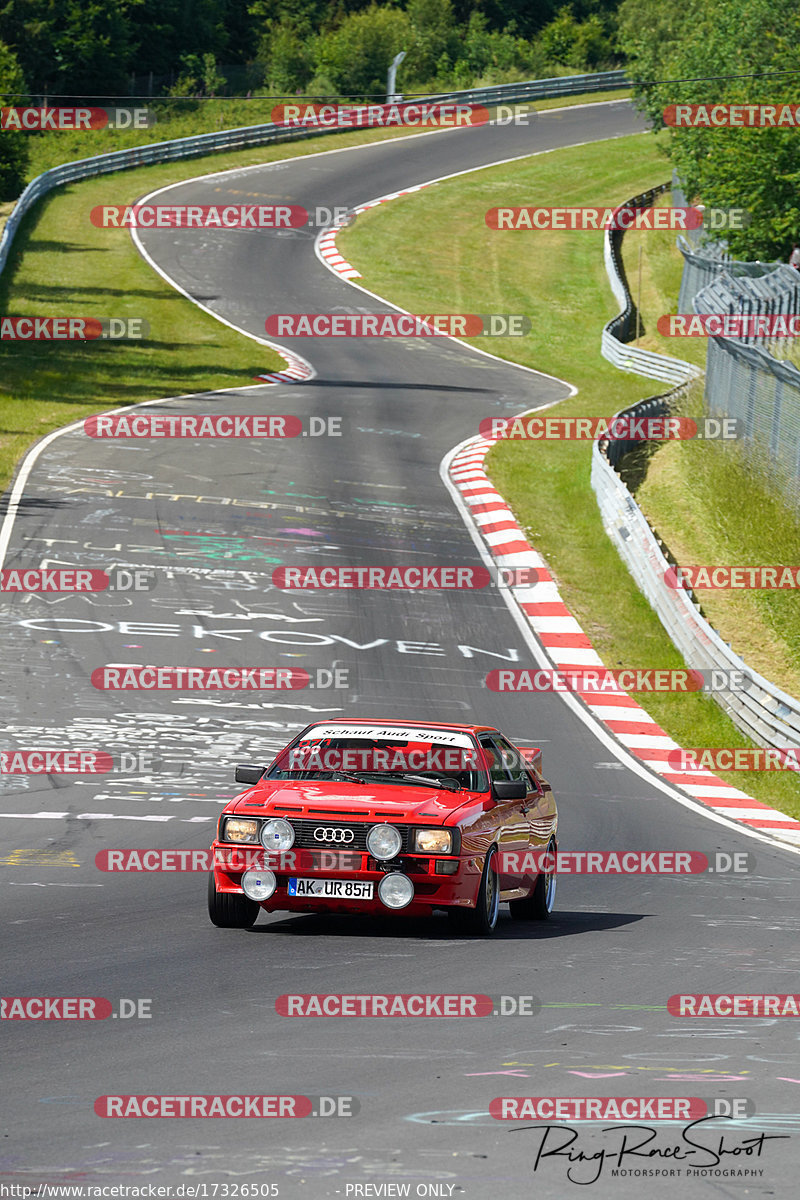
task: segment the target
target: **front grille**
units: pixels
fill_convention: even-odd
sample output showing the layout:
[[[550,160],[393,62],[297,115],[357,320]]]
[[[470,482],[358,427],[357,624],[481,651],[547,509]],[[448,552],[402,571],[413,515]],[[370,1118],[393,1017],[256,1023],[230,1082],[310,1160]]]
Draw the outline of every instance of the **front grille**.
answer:
[[[295,828],[295,846],[299,848],[332,849],[366,851],[366,833],[376,822],[349,822],[340,820],[336,822],[308,819],[292,818],[289,823]],[[346,841],[329,839],[319,840],[313,836],[316,829],[324,829],[332,833],[336,830],[353,830],[353,841]],[[402,852],[408,849],[409,827],[405,825],[395,825],[402,838]]]

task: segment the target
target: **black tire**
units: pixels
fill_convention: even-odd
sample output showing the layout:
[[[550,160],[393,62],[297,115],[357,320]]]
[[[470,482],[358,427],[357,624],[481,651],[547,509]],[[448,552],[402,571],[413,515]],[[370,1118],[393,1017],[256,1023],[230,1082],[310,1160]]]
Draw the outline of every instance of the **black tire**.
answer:
[[[222,928],[235,928],[246,929],[252,927],[256,920],[261,906],[243,894],[235,893],[221,893],[216,890],[213,870],[209,875],[208,884],[208,912],[213,925]]]
[[[512,919],[525,921],[536,920],[542,921],[549,920],[554,907],[557,879],[555,868],[551,873],[539,873],[533,891],[529,897],[511,901],[509,906]],[[555,843],[550,843],[546,852],[554,856],[558,853]]]
[[[496,929],[499,909],[499,881],[497,869],[496,852],[494,846],[487,855],[477,896],[475,909],[460,908],[448,909],[448,915],[453,927],[457,932],[478,936],[491,936]]]

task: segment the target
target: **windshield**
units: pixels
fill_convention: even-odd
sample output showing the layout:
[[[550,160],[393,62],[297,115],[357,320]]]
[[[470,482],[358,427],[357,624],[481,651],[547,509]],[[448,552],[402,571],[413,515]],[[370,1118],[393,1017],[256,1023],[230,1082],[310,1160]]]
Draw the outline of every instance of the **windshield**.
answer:
[[[281,753],[266,774],[267,779],[304,780],[337,780],[347,776],[374,783],[425,786],[438,783],[448,790],[456,790],[456,786],[469,791],[487,791],[489,786],[477,745],[467,734],[421,730],[401,730],[397,735],[391,731],[354,729],[345,733],[316,726]]]

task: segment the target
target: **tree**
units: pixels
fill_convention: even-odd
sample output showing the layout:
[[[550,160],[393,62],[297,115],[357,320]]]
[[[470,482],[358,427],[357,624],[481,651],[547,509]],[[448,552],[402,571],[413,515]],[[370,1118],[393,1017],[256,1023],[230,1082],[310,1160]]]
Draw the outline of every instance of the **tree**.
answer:
[[[24,189],[29,156],[29,135],[21,130],[0,130],[0,201],[15,200]],[[24,96],[26,85],[18,60],[12,50],[4,43],[0,41],[0,102],[4,106],[14,106],[25,102]]]
[[[213,53],[206,53],[202,55],[189,54],[182,57],[180,65],[181,69],[177,80],[169,92],[174,96],[215,96],[225,86],[225,77],[219,72]]]
[[[455,25],[451,0],[409,0],[406,12],[411,23],[412,37],[407,60],[402,68],[404,75],[424,83],[433,80],[445,65],[449,65],[458,55],[459,39]]]
[[[128,11],[135,0],[46,0],[6,0],[0,7],[0,37],[15,51],[30,88],[37,94],[47,93],[78,97],[92,95],[109,96],[126,93],[130,61],[134,48]]]
[[[152,72],[157,75],[168,75],[190,55],[201,57],[205,54],[211,54],[216,62],[232,61],[226,57],[229,44],[229,9],[233,6],[224,0],[131,0],[130,17],[130,35],[134,50],[130,67],[138,76]],[[233,24],[233,35],[242,37],[240,21],[250,21],[245,10]]]
[[[258,53],[259,60],[266,63],[266,81],[276,92],[288,94],[298,90],[305,91],[313,73],[313,41],[310,22],[304,17],[283,16],[279,21],[271,22],[263,34]]]
[[[498,32],[509,29],[514,34],[529,39],[552,20],[558,7],[557,0],[484,0],[474,8],[480,9],[486,17],[489,30]]]
[[[319,38],[316,49],[316,70],[328,76],[338,92],[357,98],[385,96],[387,72],[393,58],[400,51],[410,46],[412,37],[411,23],[406,13],[394,8],[372,5],[367,10],[346,16],[336,30]]]
[[[539,36],[538,43],[550,63],[571,67],[575,72],[585,72],[611,62],[614,57],[613,45],[603,18],[597,13],[592,14],[582,21],[576,20],[571,6],[566,6],[559,11],[555,19],[544,28]]]
[[[52,81],[53,90],[61,94],[81,96],[126,94],[128,88],[128,72],[132,50],[131,27],[127,18],[128,0],[98,0],[94,3],[85,3],[75,0],[63,6],[63,25],[54,38],[54,59],[56,67]]]
[[[639,81],[635,93],[657,129],[663,127],[663,110],[670,104],[749,104],[792,105],[796,103],[797,42],[800,35],[800,15],[795,0],[680,0],[625,0],[620,10],[620,45],[629,56],[629,73]],[[673,128],[669,135],[669,156],[684,182],[689,198],[698,198],[711,207],[740,207],[750,212],[750,223],[743,231],[720,231],[716,236],[725,237],[733,254],[742,258],[787,257],[792,242],[800,239],[800,128]],[[793,72],[784,77],[770,73]]]
[[[48,81],[52,76],[54,65],[54,50],[53,39],[56,27],[56,21],[51,0],[0,0],[0,39],[13,50],[30,88],[40,93],[44,91]]]

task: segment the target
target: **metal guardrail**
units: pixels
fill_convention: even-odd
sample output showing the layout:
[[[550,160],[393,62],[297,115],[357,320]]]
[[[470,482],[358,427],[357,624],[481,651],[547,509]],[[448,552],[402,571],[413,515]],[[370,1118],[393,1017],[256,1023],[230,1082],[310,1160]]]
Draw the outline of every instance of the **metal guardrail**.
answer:
[[[511,100],[520,101],[558,97],[597,91],[621,89],[631,86],[624,69],[612,71],[562,77],[482,88],[465,91],[438,94],[424,98],[428,101],[460,99],[466,103],[476,101],[489,105]]]
[[[687,591],[668,587],[663,576],[671,565],[635,500],[597,444],[593,452],[591,481],[596,495],[604,526],[631,574],[690,668],[738,671],[750,680],[747,690],[712,692],[713,697],[739,728],[759,746],[784,747],[797,744],[800,737],[800,703],[749,667],[723,640],[701,614]],[[623,413],[632,416],[663,415],[669,412],[668,398],[658,397],[632,405]]]
[[[742,453],[771,491],[781,494],[787,505],[800,513],[800,370],[789,358],[793,337],[738,332],[733,336],[709,337],[706,358],[705,410],[715,417],[734,417],[737,421]],[[726,269],[695,295],[693,305],[696,314],[716,313],[782,319],[786,327],[800,315],[800,272],[785,264],[777,264],[760,277],[745,276]]]
[[[704,408],[712,417],[735,417],[742,451],[756,472],[775,491],[781,493],[788,506],[800,512],[800,370],[792,359],[793,337],[741,331],[737,334],[707,338]],[[687,231],[676,240],[684,261],[677,309],[680,314],[731,314],[785,318],[784,332],[800,313],[800,272],[780,261],[744,261],[731,258],[725,242],[709,242],[701,228]],[[673,202],[685,206],[687,202],[677,173],[673,171]]]
[[[800,743],[800,702],[748,667],[703,617],[689,591],[668,587],[664,575],[672,565],[662,546],[615,467],[637,442],[598,442],[593,445],[591,479],[605,529],[626,566],[690,668],[741,672],[749,682],[745,691],[725,690],[710,693],[740,730],[760,746],[780,748]],[[674,402],[687,391],[691,380],[686,380],[682,385],[665,394],[647,398],[623,410],[616,416],[649,417],[668,415]],[[632,301],[623,274],[616,270],[616,260],[605,259],[612,288],[619,301],[632,309]]]
[[[727,267],[694,295],[693,308],[695,314],[734,314],[746,316],[777,316],[790,317],[800,314],[800,272],[787,264],[774,264],[764,273],[756,277],[737,274]],[[765,333],[755,334],[739,332],[731,335],[737,343],[768,347],[776,338]]]
[[[339,128],[291,127],[270,123],[249,126],[144,145],[71,162],[48,170],[31,181],[23,191],[7,221],[0,242],[0,273],[4,269],[13,239],[24,216],[41,197],[60,185],[107,173],[212,153],[345,131]],[[625,71],[614,71],[515,83],[452,93],[442,96],[427,97],[426,100],[459,99],[466,103],[481,102],[487,105],[626,87]]]
[[[677,237],[678,248],[683,257],[684,263],[679,294],[677,313],[694,313],[693,300],[701,290],[724,274],[737,278],[757,279],[769,274],[781,265],[778,261],[762,262],[749,262],[731,259],[724,243],[690,241],[688,237],[682,234]]]
[[[677,385],[702,374],[698,367],[685,361],[644,350],[630,344],[636,323],[636,308],[627,284],[621,250],[622,240],[625,231],[621,229],[606,229],[604,239],[604,262],[614,295],[622,310],[604,326],[601,336],[601,355],[619,369]],[[669,189],[670,184],[664,184],[629,199],[622,207],[636,209],[651,207],[657,196]]]
[[[290,129],[272,124],[251,126],[140,146],[75,161],[52,168],[33,179],[23,191],[6,223],[0,243],[0,272],[4,269],[12,241],[24,216],[43,195],[64,184],[112,172],[191,157],[219,151],[241,149],[274,141],[290,140],[314,135],[325,131],[304,128]]]

